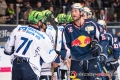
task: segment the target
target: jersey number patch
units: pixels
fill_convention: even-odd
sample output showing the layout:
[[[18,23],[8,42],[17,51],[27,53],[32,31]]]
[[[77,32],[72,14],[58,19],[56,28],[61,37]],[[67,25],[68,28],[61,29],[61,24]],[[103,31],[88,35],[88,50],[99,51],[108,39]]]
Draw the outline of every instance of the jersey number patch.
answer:
[[[28,38],[22,37],[21,36],[21,40],[23,40],[23,42],[18,48],[16,51],[16,53],[18,53],[22,47],[26,44],[27,44],[23,52],[21,53],[24,55],[25,55],[27,51],[29,48],[29,47],[33,40],[28,40]]]

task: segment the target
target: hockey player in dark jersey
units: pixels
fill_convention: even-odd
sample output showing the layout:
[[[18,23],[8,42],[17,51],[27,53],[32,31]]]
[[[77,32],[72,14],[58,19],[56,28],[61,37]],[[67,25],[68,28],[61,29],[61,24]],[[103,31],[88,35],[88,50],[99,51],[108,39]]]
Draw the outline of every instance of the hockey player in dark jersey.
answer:
[[[97,38],[100,44],[106,43],[104,45],[106,44],[107,38],[103,33],[101,34],[98,29],[98,25],[95,21],[89,20],[85,20],[83,16],[82,8],[83,6],[79,3],[74,3],[72,6],[71,14],[73,19],[73,22],[69,24],[67,24],[64,30],[63,35],[63,39],[61,51],[61,57],[63,60],[69,57],[70,54],[71,56],[71,74],[70,78],[81,80],[97,80],[102,79],[100,80],[104,79],[100,76],[95,75],[93,76],[90,74],[94,74],[101,73],[102,69],[98,64],[98,59],[100,63],[104,63],[107,57],[107,53],[106,48],[101,48],[103,47],[98,44],[94,45],[92,49],[91,50],[91,45],[92,39],[90,38]],[[96,57],[99,56],[98,58]],[[85,77],[88,76],[87,78]]]
[[[109,41],[108,52],[109,56],[108,54],[108,59],[106,60],[107,64],[106,62],[106,67],[108,71],[111,75],[112,76],[108,76],[107,79],[108,80],[108,78],[114,80],[116,80],[118,78],[117,75],[115,75],[117,71],[117,69],[119,65],[118,60],[120,52],[120,48],[119,43],[116,37],[114,37],[116,36],[111,33],[107,33],[106,22],[104,20],[100,20],[99,19],[98,24],[100,24],[100,31],[103,30],[104,30],[104,31],[109,37]]]
[[[99,27],[98,28],[100,32],[104,32],[109,38],[109,39],[108,43],[109,41],[108,48],[108,59],[105,61],[107,62],[104,66],[106,65],[107,70],[111,72],[111,70],[113,74],[114,72],[112,71],[116,71],[118,66],[119,65],[117,60],[118,60],[119,55],[120,51],[120,47],[119,47],[117,39],[116,39],[112,33],[107,33],[106,30],[107,32],[106,22],[104,20],[100,20],[98,21]],[[88,18],[90,19],[92,15],[92,14],[91,10],[87,7],[85,7],[83,8],[84,14],[85,19],[89,19]],[[108,80],[108,77],[109,77],[110,80],[112,78],[112,80],[115,80],[115,76],[113,77],[110,77],[110,75],[107,77],[107,80]],[[107,74],[109,73],[104,70]]]

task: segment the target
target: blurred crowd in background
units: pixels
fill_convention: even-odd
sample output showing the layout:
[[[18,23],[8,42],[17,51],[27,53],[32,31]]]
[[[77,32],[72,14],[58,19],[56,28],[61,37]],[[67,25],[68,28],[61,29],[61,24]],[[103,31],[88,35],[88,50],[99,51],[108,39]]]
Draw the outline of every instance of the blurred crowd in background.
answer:
[[[70,13],[71,7],[72,4],[78,2],[82,3],[85,6],[89,7],[92,11],[93,16],[91,17],[94,18],[96,20],[100,19],[104,19],[104,20],[106,19],[106,22],[111,24],[107,24],[113,26],[114,26],[115,24],[115,26],[120,25],[120,23],[117,22],[120,22],[120,0],[0,0],[0,23],[3,24],[16,24],[16,16],[17,12],[19,13],[18,14],[19,24],[28,24],[27,20],[28,14],[31,12],[29,11],[35,10],[40,11],[48,9],[48,10],[52,11],[53,15],[53,19],[54,18],[60,13],[64,13],[66,14]],[[16,5],[19,4],[18,6],[20,6],[16,8]],[[17,11],[16,13],[16,9]],[[106,15],[106,18],[105,17]]]

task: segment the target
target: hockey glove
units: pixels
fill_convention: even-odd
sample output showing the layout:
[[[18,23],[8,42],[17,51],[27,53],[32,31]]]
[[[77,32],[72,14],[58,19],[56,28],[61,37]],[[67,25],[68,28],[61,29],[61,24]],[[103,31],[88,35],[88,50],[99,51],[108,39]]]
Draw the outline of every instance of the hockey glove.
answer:
[[[116,71],[119,65],[119,64],[117,60],[115,61],[111,61],[110,63],[113,69]]]
[[[59,56],[60,56],[60,52],[56,50],[55,50],[58,55]]]
[[[110,45],[107,52],[110,54],[113,54],[113,49]]]
[[[99,56],[102,51],[102,49],[101,45],[97,44],[93,45],[95,46],[92,46],[90,53],[94,56],[93,57]]]
[[[92,47],[96,44],[98,44],[98,41],[94,39],[94,40],[91,41],[91,47]]]
[[[13,48],[11,48],[11,52],[9,53],[5,50],[4,49],[4,54],[8,55],[12,55],[14,52],[14,46],[10,46]]]
[[[106,63],[107,56],[103,53],[102,53],[98,56],[99,62],[102,64],[100,65],[105,65]]]

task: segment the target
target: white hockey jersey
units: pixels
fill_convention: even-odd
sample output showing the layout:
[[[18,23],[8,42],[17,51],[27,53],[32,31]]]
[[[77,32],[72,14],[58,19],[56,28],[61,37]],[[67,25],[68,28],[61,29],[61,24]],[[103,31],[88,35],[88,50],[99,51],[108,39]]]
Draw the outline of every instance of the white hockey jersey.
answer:
[[[5,53],[6,53],[11,55],[12,53],[12,60],[13,60],[17,57],[23,57],[28,59],[29,61],[29,63],[34,72],[39,76],[40,76],[41,68],[40,62],[40,58],[42,58],[45,63],[49,63],[53,62],[56,58],[57,56],[56,52],[55,52],[50,39],[49,38],[44,32],[40,32],[40,31],[35,29],[32,27],[18,25],[13,31],[10,36],[8,40],[5,45]],[[12,48],[14,45],[14,52],[12,52]]]
[[[51,40],[53,46],[54,48],[55,40],[56,32],[53,26],[51,25],[47,25],[46,33],[49,37]],[[62,32],[64,28],[63,26],[58,26],[58,31],[57,44],[56,50],[60,51],[61,49],[62,36]],[[41,75],[51,75],[51,64],[49,63],[50,64],[44,63],[43,62],[41,73]]]
[[[46,33],[50,38],[53,44],[54,46],[55,44],[55,40],[56,32],[53,26],[49,25],[48,24],[46,31]],[[62,33],[64,29],[64,26],[57,26],[58,30],[57,43],[56,50],[59,51],[61,50],[62,37]],[[66,65],[63,63],[65,62],[61,63],[60,69],[67,70],[68,70],[67,65]]]
[[[56,32],[53,26],[49,25],[48,24],[46,31],[47,36],[48,35],[51,40],[53,44],[54,47],[55,42]],[[58,31],[57,42],[56,50],[59,51],[61,50],[62,37],[62,33],[64,28],[63,26],[56,26],[58,27]]]

